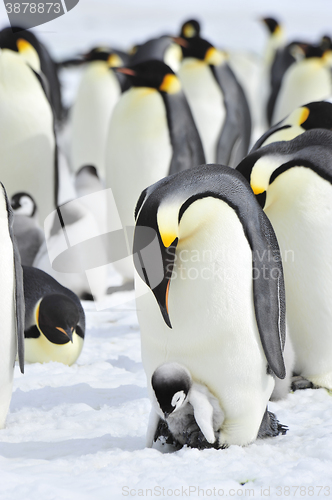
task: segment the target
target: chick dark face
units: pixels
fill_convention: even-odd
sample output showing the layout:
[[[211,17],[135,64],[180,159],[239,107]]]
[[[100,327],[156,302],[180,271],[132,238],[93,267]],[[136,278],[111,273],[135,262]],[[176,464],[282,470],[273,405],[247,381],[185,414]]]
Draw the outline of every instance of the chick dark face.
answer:
[[[69,342],[73,342],[73,332],[75,331],[79,318],[79,312],[74,302],[66,296],[57,294],[54,294],[45,296],[40,303],[38,312],[37,313],[37,322],[40,330],[50,342],[60,345],[65,344]]]

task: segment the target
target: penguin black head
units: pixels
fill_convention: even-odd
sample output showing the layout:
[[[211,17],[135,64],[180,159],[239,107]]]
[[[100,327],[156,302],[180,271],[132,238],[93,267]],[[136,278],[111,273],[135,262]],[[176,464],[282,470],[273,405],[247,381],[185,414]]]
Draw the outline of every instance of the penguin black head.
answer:
[[[170,415],[175,412],[187,402],[188,394],[192,385],[192,380],[189,371],[183,366],[174,362],[172,363],[166,363],[158,367],[153,373],[151,381],[154,392],[159,405],[166,419]]]
[[[157,89],[158,91],[170,94],[176,93],[181,90],[181,85],[179,80],[171,68],[161,61],[157,60],[150,60],[148,61],[142,62],[132,66],[123,68],[116,68],[116,71],[124,74],[128,76],[131,82],[133,87],[147,87]]]
[[[276,34],[279,29],[280,31],[280,26],[278,22],[274,18],[270,17],[267,17],[262,19],[263,23],[267,26],[268,29],[271,34]]]
[[[183,58],[194,58],[203,61],[207,64],[212,66],[216,66],[221,64],[225,61],[226,57],[225,53],[215,48],[211,43],[206,40],[199,37],[193,37],[195,38],[186,39],[187,43],[186,46],[182,46]]]
[[[119,55],[114,51],[106,47],[96,47],[92,49],[87,53],[83,57],[84,62],[103,61],[107,62],[109,67],[118,67],[123,65],[123,61]]]
[[[323,35],[320,42],[320,47],[321,47],[323,51],[330,50],[332,49],[332,41],[330,36],[326,35]]]
[[[19,53],[36,72],[40,72],[40,66],[41,44],[32,32],[18,27],[6,28],[0,31],[0,49],[9,49]]]
[[[44,297],[39,304],[36,311],[36,323],[39,329],[51,343],[62,345],[73,341],[73,333],[77,326],[79,319],[79,312],[75,303],[67,296],[59,294],[51,294]]]
[[[200,37],[200,33],[201,29],[200,24],[197,20],[193,19],[192,19],[183,23],[183,24],[180,31],[180,37],[187,39],[190,38]]]
[[[20,192],[14,194],[11,199],[10,203],[15,214],[25,215],[31,217],[35,215],[37,208],[36,204],[32,196],[25,192]]]
[[[302,121],[301,126],[303,129],[308,130],[316,128],[322,128],[332,130],[332,103],[323,101],[318,101],[307,104],[301,108],[299,108],[303,110],[303,117],[304,121]]]

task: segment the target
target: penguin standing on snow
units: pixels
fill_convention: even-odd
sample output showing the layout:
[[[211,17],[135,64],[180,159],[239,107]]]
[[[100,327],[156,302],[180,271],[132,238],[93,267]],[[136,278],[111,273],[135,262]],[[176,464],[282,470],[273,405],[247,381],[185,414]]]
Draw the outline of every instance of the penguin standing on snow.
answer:
[[[271,128],[261,136],[250,151],[253,152],[259,148],[278,141],[288,141],[309,130],[317,128],[322,128],[332,130],[332,103],[324,101],[320,101],[307,104],[295,110],[283,120]]]
[[[100,176],[105,177],[105,152],[108,126],[115,105],[121,94],[121,83],[118,77],[118,73],[114,72],[112,68],[122,66],[123,62],[118,54],[104,48],[97,48],[90,51],[84,58],[86,68],[83,74],[71,112],[72,133],[71,156],[71,165],[75,172],[85,165],[95,165]]]
[[[189,106],[182,90],[180,81],[171,69],[160,60],[144,62],[128,68],[120,68],[116,70],[127,75],[133,87],[123,93],[113,112],[108,133],[106,163],[106,186],[112,190],[121,221],[122,226],[134,227],[134,214],[135,204],[142,190],[152,183],[170,174],[204,163],[204,155],[202,145]],[[133,279],[134,273],[132,262],[118,264],[117,268],[126,280]]]
[[[80,354],[83,346],[85,330],[85,315],[81,304],[77,296],[68,289],[62,286],[49,275],[38,269],[31,267],[23,266],[23,274],[25,305],[25,360],[30,363],[55,361],[70,365],[76,361]]]
[[[136,224],[134,242],[134,262],[138,274],[135,285],[137,293],[137,313],[141,331],[142,357],[152,401],[154,397],[151,382],[152,375],[161,364],[175,362],[185,366],[189,371],[193,380],[205,386],[217,399],[225,417],[218,433],[218,446],[245,445],[255,440],[258,436],[277,435],[281,429],[265,410],[275,384],[272,373],[282,379],[286,373],[282,354],[285,338],[285,301],[282,268],[278,245],[271,224],[257,203],[249,186],[235,170],[218,165],[205,165],[165,178],[143,191],[136,207]]]
[[[187,45],[182,47],[183,61],[178,73],[194,117],[199,132],[202,140],[205,156],[208,163],[220,163],[235,167],[238,163],[248,152],[251,134],[251,121],[249,107],[244,93],[233,72],[227,63],[227,58],[226,54],[216,49],[207,41],[197,36],[186,39]]]
[[[22,373],[24,372],[24,303],[22,271],[19,254],[17,249],[12,227],[13,223],[13,214],[3,185],[0,183],[0,226],[1,248],[0,271],[2,291],[1,295],[0,312],[1,330],[0,334],[1,350],[0,375],[0,428],[4,427],[6,417],[11,400],[15,359],[17,351],[20,368]]]
[[[295,354],[295,373],[304,377],[316,385],[332,389],[332,334],[331,330],[332,316],[330,299],[332,292],[332,264],[331,255],[332,233],[332,131],[320,129],[307,131],[291,141],[274,143],[261,148],[247,156],[237,167],[249,182],[258,200],[272,224],[278,239],[283,258],[287,305],[287,323]]]

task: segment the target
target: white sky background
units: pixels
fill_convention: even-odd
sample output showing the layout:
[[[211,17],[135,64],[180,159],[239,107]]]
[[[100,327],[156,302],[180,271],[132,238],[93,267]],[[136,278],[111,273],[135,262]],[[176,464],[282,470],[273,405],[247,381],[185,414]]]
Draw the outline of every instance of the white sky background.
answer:
[[[204,37],[222,48],[231,49],[246,49],[261,53],[266,39],[266,32],[257,20],[263,16],[275,16],[283,22],[290,40],[297,38],[314,41],[324,34],[332,34],[332,0],[281,0],[275,1],[257,0],[110,0],[80,0],[79,4],[67,14],[51,22],[38,27],[34,30],[51,49],[53,54],[58,57],[66,56],[74,51],[83,51],[95,45],[106,44],[119,48],[127,48],[133,44],[143,42],[146,38],[165,33],[177,33],[182,22],[193,17],[202,21]],[[3,2],[0,4],[0,25],[4,26],[8,22]]]

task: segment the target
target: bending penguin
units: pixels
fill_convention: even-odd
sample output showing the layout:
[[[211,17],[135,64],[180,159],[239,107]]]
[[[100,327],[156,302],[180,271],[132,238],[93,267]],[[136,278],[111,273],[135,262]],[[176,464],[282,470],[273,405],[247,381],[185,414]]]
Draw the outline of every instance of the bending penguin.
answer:
[[[244,93],[233,72],[227,63],[227,57],[225,53],[216,49],[207,41],[197,36],[186,39],[187,45],[182,47],[183,61],[178,73],[194,117],[203,144],[205,156],[208,163],[216,162],[235,167],[248,151],[251,134],[251,119],[248,104]]]
[[[332,103],[324,101],[315,102],[309,103],[294,110],[291,114],[274,126],[272,127],[260,137],[251,150],[251,152],[255,151],[259,148],[275,142],[291,140],[310,129],[321,128],[332,130]]]
[[[24,303],[22,271],[18,249],[17,249],[12,227],[13,223],[13,214],[8,200],[6,194],[4,186],[0,184],[0,218],[1,252],[0,267],[1,283],[2,289],[0,311],[1,331],[0,335],[1,347],[0,380],[0,429],[4,427],[10,403],[12,392],[14,370],[16,354],[18,351],[18,358],[20,367],[22,374],[24,371]]]
[[[258,149],[242,161],[237,168],[249,182],[257,199],[272,223],[282,252],[285,277],[287,308],[287,322],[290,336],[295,352],[295,373],[304,377],[316,385],[332,389],[332,335],[331,330],[332,314],[330,304],[330,298],[332,291],[331,233],[332,221],[332,131],[320,129],[307,131],[291,141],[277,142]]]
[[[280,429],[268,424],[270,419],[266,417],[266,407],[275,385],[273,374],[282,380],[286,374],[282,353],[285,340],[285,300],[282,268],[278,245],[271,224],[257,203],[249,186],[236,170],[218,165],[203,165],[161,180],[143,191],[136,207],[136,224],[134,242],[134,261],[137,272],[136,280],[137,312],[141,331],[142,359],[147,378],[151,401],[153,397],[151,382],[152,375],[160,364],[174,362],[183,365],[188,369],[194,381],[205,386],[217,399],[225,417],[218,433],[218,448],[233,444],[244,445],[256,440],[262,424],[264,429],[260,436],[278,434]]]
[[[135,204],[141,192],[145,187],[170,174],[204,163],[204,155],[202,145],[188,104],[178,78],[170,68],[162,62],[157,60],[144,62],[128,68],[120,68],[116,70],[127,75],[132,84],[131,88],[123,93],[113,112],[108,133],[106,164],[106,186],[112,190],[122,225],[133,228]],[[129,262],[120,262],[115,266],[126,280],[134,279],[134,271],[131,258]]]
[[[30,363],[55,361],[70,365],[76,361],[80,354],[83,346],[85,331],[85,314],[79,299],[73,292],[59,284],[55,279],[39,269],[23,265],[23,275],[25,306],[25,361]]]

